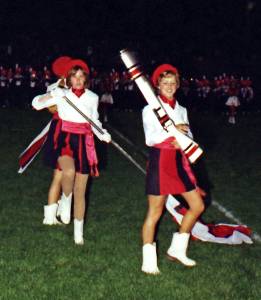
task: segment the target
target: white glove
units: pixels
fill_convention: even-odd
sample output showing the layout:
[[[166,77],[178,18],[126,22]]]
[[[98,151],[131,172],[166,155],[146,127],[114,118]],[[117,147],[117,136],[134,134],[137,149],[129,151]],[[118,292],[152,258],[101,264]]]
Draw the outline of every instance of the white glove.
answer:
[[[109,133],[105,132],[105,133],[101,135],[101,140],[107,143],[110,143],[111,141],[111,135]]]
[[[47,93],[48,91],[50,94],[50,92],[58,87],[59,82],[58,81],[52,84],[48,85],[47,89]]]
[[[57,87],[56,89],[55,87],[55,89],[51,91],[50,95],[55,98],[58,98],[56,97],[60,98],[64,97],[66,95],[65,90],[65,89]]]

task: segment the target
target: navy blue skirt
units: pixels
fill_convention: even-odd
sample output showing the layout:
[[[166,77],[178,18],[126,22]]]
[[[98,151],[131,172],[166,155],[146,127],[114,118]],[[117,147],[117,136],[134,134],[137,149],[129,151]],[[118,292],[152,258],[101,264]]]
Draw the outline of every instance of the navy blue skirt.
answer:
[[[196,189],[196,180],[194,175],[191,169],[190,164],[188,160],[185,156],[180,150],[172,149],[162,149],[150,147],[149,153],[149,157],[147,166],[146,185],[146,194],[155,195],[181,194]]]
[[[73,158],[75,163],[75,171],[82,174],[90,174],[90,169],[86,152],[85,138],[85,134],[77,134],[65,132],[61,131],[62,120],[58,119],[53,119],[51,123],[46,142],[44,146],[44,164],[54,169],[58,168],[59,170],[58,158],[63,155],[67,155]]]

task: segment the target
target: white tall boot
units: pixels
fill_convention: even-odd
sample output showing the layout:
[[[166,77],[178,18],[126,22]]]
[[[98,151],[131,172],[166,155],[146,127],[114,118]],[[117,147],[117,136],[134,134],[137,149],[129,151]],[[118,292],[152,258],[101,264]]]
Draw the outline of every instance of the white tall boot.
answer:
[[[71,207],[72,197],[72,193],[67,196],[63,193],[61,199],[60,201],[59,199],[59,207],[57,211],[57,216],[60,216],[61,220],[64,224],[69,224],[71,219]]]
[[[190,234],[188,233],[174,233],[173,236],[172,240],[171,245],[167,252],[168,258],[171,260],[176,260],[176,259],[186,266],[187,266],[191,267],[196,265],[196,263],[194,260],[190,259],[186,256],[186,252],[188,245]]]
[[[79,245],[83,245],[84,244],[83,233],[83,225],[84,221],[82,220],[80,220],[74,219],[74,238],[75,244]]]
[[[54,204],[44,206],[44,217],[43,224],[48,225],[53,225],[62,224],[56,219],[56,215],[58,204],[54,203]]]
[[[143,245],[143,261],[141,270],[146,273],[156,275],[160,273],[160,272],[157,265],[157,258],[156,247],[156,243],[151,244],[147,243],[148,244]]]

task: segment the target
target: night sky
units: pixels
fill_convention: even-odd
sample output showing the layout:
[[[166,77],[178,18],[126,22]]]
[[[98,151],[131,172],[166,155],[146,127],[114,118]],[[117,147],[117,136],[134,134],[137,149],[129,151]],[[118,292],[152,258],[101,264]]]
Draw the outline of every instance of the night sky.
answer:
[[[113,63],[120,49],[128,47],[139,52],[144,60],[168,61],[175,62],[186,70],[195,68],[202,72],[215,72],[216,68],[234,70],[238,72],[258,73],[259,63],[261,28],[261,1],[240,0],[200,1],[177,0],[131,1],[98,1],[79,0],[75,1],[16,1],[1,1],[0,19],[1,31],[1,44],[2,54],[7,44],[12,44],[15,59],[36,60],[35,56],[52,59],[56,55],[65,54],[82,57],[86,55],[89,45],[93,48],[100,62],[109,61]]]

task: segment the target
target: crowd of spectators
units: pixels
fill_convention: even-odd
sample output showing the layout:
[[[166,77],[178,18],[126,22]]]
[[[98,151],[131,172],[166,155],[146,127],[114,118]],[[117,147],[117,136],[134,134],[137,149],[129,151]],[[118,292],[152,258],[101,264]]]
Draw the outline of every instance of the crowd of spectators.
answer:
[[[229,96],[237,96],[240,102],[240,110],[243,112],[248,112],[254,109],[256,100],[255,97],[252,80],[248,77],[229,75],[224,73],[209,79],[206,75],[195,77],[181,77],[181,87],[178,93],[178,98],[181,103],[189,108],[195,109],[201,111],[206,111],[221,112],[226,110],[225,104]],[[13,67],[0,65],[0,104],[2,108],[9,107],[13,107],[24,108],[29,107],[32,99],[36,95],[45,92],[48,85],[56,80],[51,70],[51,66],[46,65],[36,68],[32,66],[28,65],[22,67],[17,62]],[[128,74],[125,70],[113,68],[97,69],[92,67],[90,78],[90,89],[102,96],[105,92],[109,92],[113,96],[115,108],[123,110],[140,110],[145,104],[134,82],[130,80]]]
[[[223,73],[222,75],[218,75],[211,79],[204,75],[200,78],[193,78],[187,79],[183,78],[181,81],[181,97],[184,101],[186,106],[191,107],[198,110],[208,112],[210,111],[215,112],[222,112],[226,110],[226,103],[229,97],[237,97],[239,101],[240,105],[240,110],[244,113],[252,111],[254,108],[255,102],[253,85],[252,80],[248,77],[229,75]]]

